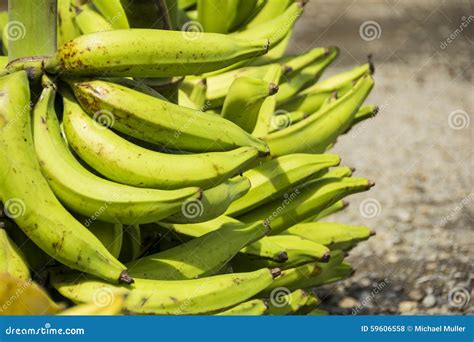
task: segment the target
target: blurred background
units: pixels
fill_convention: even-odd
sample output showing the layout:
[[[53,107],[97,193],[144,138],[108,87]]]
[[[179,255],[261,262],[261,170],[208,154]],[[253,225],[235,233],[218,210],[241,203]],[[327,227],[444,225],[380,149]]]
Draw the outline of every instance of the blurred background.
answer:
[[[474,244],[474,109],[473,65],[474,59],[474,0],[309,0],[302,20],[298,22],[290,48],[293,53],[303,52],[313,47],[336,45],[341,49],[340,56],[329,69],[323,78],[366,62],[368,54],[372,54],[376,69],[375,75],[376,85],[368,102],[380,105],[379,116],[358,126],[339,140],[334,151],[342,156],[343,163],[356,168],[356,175],[367,177],[378,184],[370,192],[350,197],[350,207],[337,215],[337,221],[371,226],[377,235],[350,252],[350,259],[357,271],[351,279],[317,290],[326,307],[334,313],[349,314],[474,314],[473,284]],[[0,7],[6,8],[6,0],[1,0]]]
[[[337,221],[371,226],[378,234],[349,253],[356,272],[353,278],[324,289],[320,294],[325,300],[325,305],[333,311],[346,314],[474,314],[473,284],[474,246],[474,99],[473,75],[474,49],[474,1],[470,0],[396,0],[310,0],[298,25],[290,49],[296,54],[312,47],[334,45],[341,49],[340,56],[322,78],[366,62],[368,53],[374,56],[376,85],[367,102],[380,105],[379,115],[357,127],[339,140],[333,151],[341,155],[343,163],[356,168],[356,175],[366,177],[377,183],[370,192],[350,197],[350,207],[337,215]]]

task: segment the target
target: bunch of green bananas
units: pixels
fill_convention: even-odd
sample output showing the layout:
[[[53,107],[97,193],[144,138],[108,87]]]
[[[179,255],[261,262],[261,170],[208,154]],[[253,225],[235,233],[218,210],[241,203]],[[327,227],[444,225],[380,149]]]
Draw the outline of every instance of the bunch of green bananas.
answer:
[[[150,1],[100,0],[82,1],[58,0],[58,51],[35,68],[27,58],[13,61],[1,56],[0,101],[0,199],[4,206],[0,220],[0,271],[26,282],[48,272],[46,287],[79,304],[63,314],[113,314],[117,313],[255,315],[313,314],[319,302],[312,288],[350,277],[353,268],[344,260],[347,251],[374,234],[369,228],[321,221],[325,217],[345,208],[345,196],[367,190],[374,184],[365,178],[352,177],[353,169],[340,165],[340,157],[326,152],[334,145],[338,137],[377,112],[376,106],[362,105],[374,85],[371,62],[318,82],[319,78],[339,53],[338,48],[315,48],[296,56],[284,56],[296,20],[303,13],[304,1],[278,0],[185,0]],[[9,40],[3,33],[3,51],[8,52]],[[0,23],[3,30],[7,22],[2,13]]]

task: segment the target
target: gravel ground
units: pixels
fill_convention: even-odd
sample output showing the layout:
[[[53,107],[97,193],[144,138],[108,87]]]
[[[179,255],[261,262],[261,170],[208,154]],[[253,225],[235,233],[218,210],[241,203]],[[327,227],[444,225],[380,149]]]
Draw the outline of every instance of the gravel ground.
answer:
[[[341,55],[326,76],[365,62],[367,54],[373,53],[376,66],[376,86],[368,101],[381,106],[379,115],[341,138],[334,150],[342,156],[344,163],[357,169],[356,175],[367,177],[378,184],[370,192],[352,197],[348,210],[327,219],[356,224],[364,224],[374,228],[378,234],[350,252],[350,260],[357,271],[353,278],[317,291],[324,300],[324,306],[334,313],[349,314],[474,314],[474,302],[472,298],[474,235],[474,180],[472,171],[474,164],[474,98],[472,74],[474,55],[474,1],[450,1],[326,0],[311,0],[297,28],[291,48],[294,53],[311,47],[334,45],[341,47]],[[465,25],[452,42],[441,45],[464,21]]]

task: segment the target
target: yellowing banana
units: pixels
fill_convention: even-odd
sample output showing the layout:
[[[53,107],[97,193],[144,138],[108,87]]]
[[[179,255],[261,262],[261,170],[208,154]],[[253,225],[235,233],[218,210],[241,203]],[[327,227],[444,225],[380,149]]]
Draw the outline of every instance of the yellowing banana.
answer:
[[[225,99],[221,115],[225,118],[235,123],[247,132],[252,132],[255,126],[261,106],[266,98],[277,93],[278,87],[276,84],[267,82],[263,80],[247,77],[239,77],[234,80],[229,89],[229,92]]]
[[[244,146],[254,147],[264,154],[268,152],[268,148],[264,142],[252,136],[233,123],[216,115],[209,114],[176,105],[144,94],[113,83],[97,80],[88,81],[70,81],[78,100],[91,116],[106,115],[113,129],[136,138],[152,143],[158,144],[169,149],[182,150],[191,152],[214,151],[225,151]]]
[[[216,315],[227,316],[237,315],[240,316],[258,316],[266,314],[269,308],[268,302],[264,300],[258,299],[254,299],[240,304],[225,311],[219,313]]]
[[[205,222],[216,218],[225,213],[231,203],[245,195],[249,190],[251,186],[250,181],[245,177],[239,177],[232,179],[230,179],[214,187],[203,191],[201,199],[192,199],[184,202],[181,208],[181,211],[171,215],[164,219],[163,222],[180,223],[194,223]]]
[[[308,223],[299,223],[282,233],[301,237],[326,246],[332,250],[343,249],[341,250],[349,249],[361,241],[366,240],[376,233],[366,227],[360,226],[354,226],[336,223],[324,222],[310,222]]]
[[[359,80],[353,88],[346,94],[323,109],[304,120],[280,131],[272,133],[265,138],[270,147],[272,155],[277,156],[293,153],[309,152],[314,153],[323,153],[330,145],[334,143],[338,136],[347,130],[353,120],[354,116],[358,109],[370,92],[373,86],[373,79],[369,76],[365,76]],[[290,140],[296,139],[299,136],[300,143],[291,145]]]
[[[251,188],[248,193],[241,198],[232,203],[225,215],[238,216],[271,201],[276,198],[289,188],[297,185],[308,179],[309,177],[326,168],[338,165],[341,162],[339,156],[331,154],[314,155],[310,154],[293,154],[284,156],[268,161],[257,167],[246,171],[243,175],[249,179],[251,184]]]
[[[229,152],[215,152],[196,154],[167,154],[146,149],[131,143],[110,130],[104,128],[87,115],[71,96],[64,95],[63,99],[64,103],[64,128],[69,143],[78,155],[93,168],[110,179],[122,183],[140,187],[148,187],[164,189],[177,189],[189,186],[197,186],[208,188],[217,184],[247,168],[248,164],[256,159],[258,155],[257,150],[251,147],[243,147]],[[102,119],[114,120],[105,113]]]
[[[76,212],[90,218],[83,223],[88,226],[97,219],[114,223],[150,223],[164,218],[180,210],[182,205],[186,200],[201,197],[201,188],[184,188],[172,191],[136,188],[112,182],[101,178],[88,171],[76,160],[67,147],[61,136],[60,127],[54,109],[55,91],[52,87],[48,87],[43,90],[42,97],[34,113],[34,132],[35,150],[40,161],[41,169],[53,191],[64,204]],[[70,110],[68,100],[64,98],[66,110]]]
[[[156,314],[183,315],[208,313],[228,308],[245,301],[268,287],[280,273],[280,270],[263,269],[253,272],[228,274],[190,280],[157,280],[135,279],[135,284],[128,286],[120,286],[108,284],[91,278],[79,279],[77,274],[62,275],[58,274],[52,274],[52,284],[62,295],[77,303],[91,303],[97,298],[105,297],[113,299],[117,296],[125,296],[125,308],[130,312],[146,314]]]
[[[96,76],[164,77],[173,76],[196,75],[220,69],[245,59],[258,56],[266,53],[268,49],[268,39],[245,40],[214,33],[202,33],[191,39],[187,37],[186,32],[144,29],[130,29],[99,32],[78,37],[60,47],[54,57],[46,63],[46,68],[48,72],[66,75]]]
[[[0,226],[0,273],[8,273],[14,276],[19,279],[26,281],[30,280],[30,274],[28,265],[22,252],[17,246],[9,237],[6,232],[4,228]]]
[[[31,240],[52,257],[69,267],[92,274],[112,282],[132,282],[124,266],[111,255],[98,239],[67,212],[56,198],[42,174],[33,144],[31,119],[30,118],[30,98],[28,80],[25,71],[20,71],[0,78],[0,91],[3,95],[0,99],[0,166],[0,195],[6,211]],[[42,110],[41,102],[35,110]]]
[[[174,280],[189,279],[214,275],[220,270],[245,246],[262,237],[268,232],[268,228],[261,223],[253,223],[248,225],[240,224],[230,224],[178,246],[165,251],[138,259],[128,265],[130,272],[133,277],[149,279]]]

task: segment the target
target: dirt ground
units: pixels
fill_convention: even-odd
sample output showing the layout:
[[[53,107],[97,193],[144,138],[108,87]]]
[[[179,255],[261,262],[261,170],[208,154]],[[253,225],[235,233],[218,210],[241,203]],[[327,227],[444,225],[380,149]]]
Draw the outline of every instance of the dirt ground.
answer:
[[[370,192],[351,197],[348,210],[326,219],[371,226],[378,234],[350,252],[350,260],[357,271],[352,278],[317,291],[324,300],[324,306],[334,313],[347,314],[474,314],[473,284],[474,218],[474,89],[473,85],[474,37],[474,2],[457,0],[390,1],[386,0],[311,0],[297,28],[291,49],[295,53],[311,47],[335,45],[341,48],[341,55],[324,77],[365,62],[367,54],[374,54],[376,86],[368,101],[380,105],[380,114],[341,138],[333,151],[341,155],[344,163],[357,169],[356,175],[367,177],[378,184]],[[451,34],[454,39],[446,41]]]

